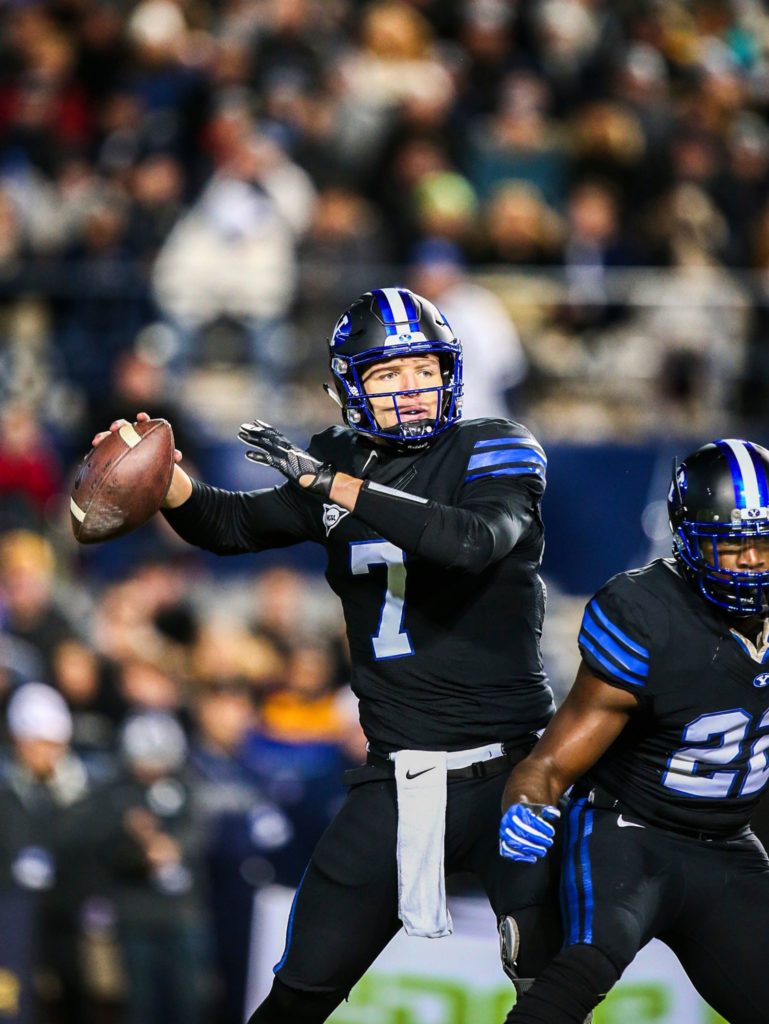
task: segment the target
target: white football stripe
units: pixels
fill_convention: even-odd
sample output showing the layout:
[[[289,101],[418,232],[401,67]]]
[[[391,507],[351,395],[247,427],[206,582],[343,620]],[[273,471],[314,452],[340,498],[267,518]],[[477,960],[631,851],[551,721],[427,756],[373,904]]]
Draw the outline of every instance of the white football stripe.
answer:
[[[744,483],[746,507],[751,508],[759,508],[761,504],[757,474],[749,453],[743,442],[732,439],[724,439],[724,443],[728,445],[737,459]]]
[[[71,497],[70,505],[70,509],[71,513],[78,521],[82,523],[84,521],[86,513],[77,505],[75,501]]]
[[[142,438],[131,424],[125,424],[120,427],[118,433],[125,443],[131,448],[135,447],[140,442]]]

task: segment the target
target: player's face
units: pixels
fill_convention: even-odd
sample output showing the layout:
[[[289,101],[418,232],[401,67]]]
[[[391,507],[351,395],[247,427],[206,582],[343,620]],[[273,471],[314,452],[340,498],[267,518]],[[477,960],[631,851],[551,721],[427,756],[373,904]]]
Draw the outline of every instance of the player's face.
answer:
[[[439,357],[433,353],[422,356],[398,357],[373,364],[363,373],[362,382],[378,425],[383,430],[397,425],[400,422],[425,419],[437,420],[440,393],[438,389],[443,385]],[[392,392],[408,392],[394,398]]]
[[[734,539],[719,539],[718,544],[718,567],[728,571],[749,572],[763,572],[769,570],[769,537],[762,537],[742,540]],[[714,559],[713,545],[711,541],[703,540],[701,543],[703,555],[711,565],[715,564]]]

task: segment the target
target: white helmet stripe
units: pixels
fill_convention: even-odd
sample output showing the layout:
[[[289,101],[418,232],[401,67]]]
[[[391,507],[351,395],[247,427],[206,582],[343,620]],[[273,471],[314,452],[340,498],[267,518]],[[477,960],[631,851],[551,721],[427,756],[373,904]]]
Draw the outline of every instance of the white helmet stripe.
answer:
[[[384,288],[382,291],[385,298],[390,306],[395,324],[409,323],[409,317],[406,311],[403,300],[397,288]]]
[[[742,441],[733,439],[723,439],[723,443],[729,446],[737,460],[742,477],[746,506],[748,508],[761,508],[761,503],[758,478],[753,462],[745,445]]]

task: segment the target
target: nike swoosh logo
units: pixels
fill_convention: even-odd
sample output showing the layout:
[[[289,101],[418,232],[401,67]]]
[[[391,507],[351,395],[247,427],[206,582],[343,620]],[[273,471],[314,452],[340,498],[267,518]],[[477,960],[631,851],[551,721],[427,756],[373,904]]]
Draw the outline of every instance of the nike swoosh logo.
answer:
[[[406,773],[406,778],[410,780],[418,777],[430,771],[434,770],[435,766],[420,771],[415,773],[411,773],[408,769]]]
[[[617,823],[618,827],[632,827],[645,828],[645,826],[641,824],[636,823],[625,820],[621,814],[618,816]]]

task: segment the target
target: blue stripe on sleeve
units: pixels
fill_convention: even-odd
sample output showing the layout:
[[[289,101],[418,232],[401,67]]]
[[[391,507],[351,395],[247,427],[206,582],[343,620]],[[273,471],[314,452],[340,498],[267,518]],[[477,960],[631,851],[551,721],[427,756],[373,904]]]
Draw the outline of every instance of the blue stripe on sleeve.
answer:
[[[506,447],[528,447],[539,452],[544,458],[545,454],[541,446],[533,438],[519,437],[516,438],[506,437],[481,440],[474,444],[474,449],[480,449]]]
[[[530,475],[536,475],[544,478],[544,472],[541,466],[535,464],[513,467],[484,471],[466,477],[464,482],[470,482],[485,477],[512,476],[527,474]]]
[[[615,638],[619,640],[631,650],[643,658],[648,659],[649,655],[648,649],[640,645],[634,641],[615,624],[610,621],[598,604],[597,599],[593,598],[588,607],[591,612]]]
[[[470,458],[467,468],[468,471],[505,464],[512,464],[524,462],[533,462],[540,463],[544,468],[547,460],[534,449],[518,448],[514,450],[503,450],[491,452],[485,452],[474,455]]]
[[[648,676],[649,667],[648,659],[643,660],[630,654],[613,639],[608,632],[595,622],[588,608],[583,619],[582,628],[601,649],[605,653],[613,657],[624,668],[642,678]]]
[[[610,661],[608,656],[597,648],[590,640],[583,630],[579,635],[578,641],[580,645],[593,655],[607,675],[624,681],[637,687],[642,687],[646,684],[644,680],[633,676],[618,668]]]

